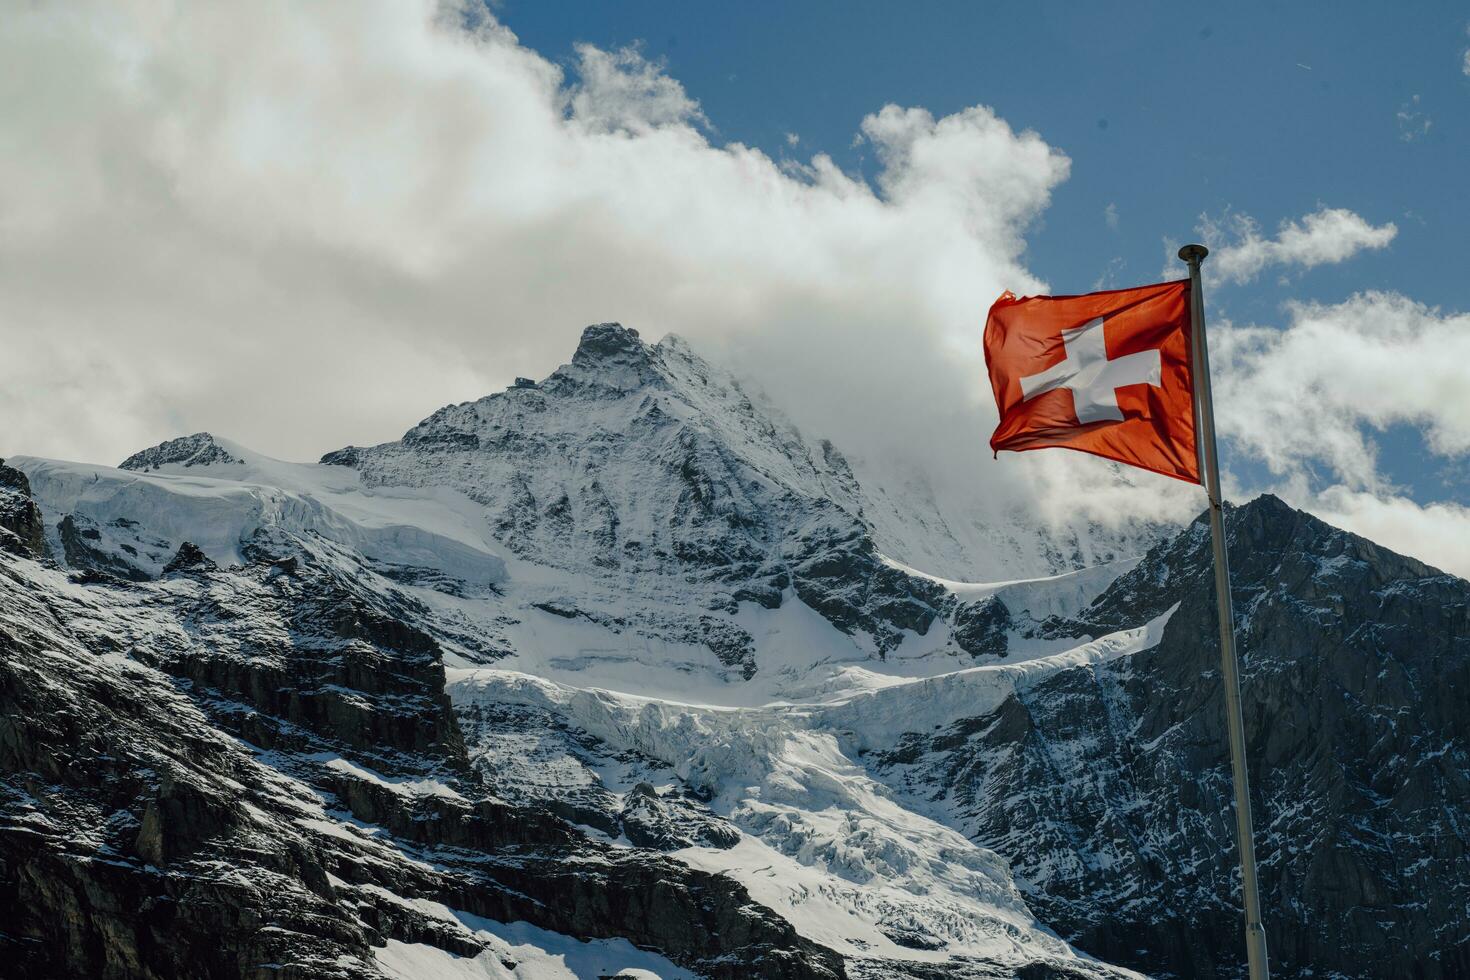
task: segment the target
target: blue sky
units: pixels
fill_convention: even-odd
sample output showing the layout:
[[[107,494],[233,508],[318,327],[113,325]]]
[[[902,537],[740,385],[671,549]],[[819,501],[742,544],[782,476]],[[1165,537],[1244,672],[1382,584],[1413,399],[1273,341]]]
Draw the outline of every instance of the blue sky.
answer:
[[[1028,237],[1027,266],[1060,293],[1156,280],[1165,262],[1166,242],[1194,239],[1199,216],[1249,215],[1267,236],[1281,223],[1326,206],[1349,209],[1376,226],[1392,222],[1399,232],[1389,246],[1308,270],[1270,272],[1242,285],[1205,278],[1212,314],[1238,322],[1277,323],[1290,299],[1336,303],[1363,289],[1391,290],[1451,311],[1470,310],[1470,191],[1470,77],[1464,73],[1468,9],[1456,3],[1242,3],[1221,7],[1172,3],[834,3],[522,2],[505,0],[494,9],[525,45],[568,65],[577,41],[611,49],[631,44],[666,68],[704,108],[715,141],[740,141],[781,159],[828,153],[845,169],[871,176],[880,168],[867,144],[853,141],[862,117],[888,103],[926,107],[938,117],[977,103],[991,106],[1016,129],[1033,129],[1072,160],[1071,172]],[[1420,500],[1469,499],[1463,463],[1427,452],[1416,425],[1391,425],[1379,440],[1381,471]]]
[[[1445,249],[1465,248],[1470,206],[1464,175],[1470,155],[1470,80],[1461,70],[1470,8],[1454,3],[1231,4],[1228,11],[1177,3],[754,3],[594,2],[525,3],[505,0],[497,12],[525,44],[554,59],[569,57],[577,40],[609,48],[635,43],[700,101],[720,138],[756,145],[775,156],[828,152],[844,167],[873,172],[876,164],[852,141],[862,117],[889,102],[926,107],[938,117],[977,103],[991,106],[1017,129],[1031,128],[1073,159],[1073,169],[1031,241],[1030,265],[1059,289],[1084,289],[1121,259],[1120,274],[1147,281],[1160,271],[1163,237],[1189,235],[1200,212],[1244,211],[1269,227],[1326,203],[1356,211],[1372,222],[1395,221],[1403,233],[1387,252],[1311,273],[1311,280],[1281,291],[1265,285],[1230,297],[1231,310],[1263,315],[1301,288],[1325,298],[1362,288],[1396,288],[1431,304],[1470,307],[1470,284]],[[1117,207],[1117,228],[1104,219],[1109,203]],[[1429,131],[1411,140],[1403,137],[1428,120]]]

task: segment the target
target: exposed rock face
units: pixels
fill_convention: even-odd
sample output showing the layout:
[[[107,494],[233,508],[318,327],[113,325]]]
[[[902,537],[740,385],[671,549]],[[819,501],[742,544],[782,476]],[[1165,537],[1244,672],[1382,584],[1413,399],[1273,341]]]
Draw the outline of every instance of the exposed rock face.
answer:
[[[84,516],[68,514],[58,522],[57,529],[64,559],[69,566],[101,575],[134,581],[146,581],[154,577],[134,560],[138,554],[138,549],[130,545],[131,555],[108,546],[113,543],[112,529],[106,529]]]
[[[503,804],[473,777],[446,696],[438,648],[431,638],[397,617],[364,569],[344,567],[342,556],[297,542],[290,574],[266,555],[281,543],[264,540],[253,564],[225,572],[197,563],[168,583],[93,585],[86,594],[32,563],[0,559],[0,601],[12,614],[0,626],[0,939],[12,976],[257,976],[267,963],[291,976],[379,977],[372,950],[390,938],[475,956],[486,941],[425,911],[426,901],[505,922],[523,920],[579,937],[624,936],[710,977],[840,978],[843,964],[750,900],[740,885],[637,850],[602,853],[548,811]]]
[[[324,454],[319,461],[322,465],[337,465],[351,468],[357,465],[359,451],[357,447],[349,446],[342,449]]]
[[[663,799],[651,785],[645,782],[636,784],[618,818],[625,835],[636,845],[657,850],[677,850],[698,845],[726,848],[735,846],[741,837],[738,831],[708,816],[679,798]]]
[[[459,714],[474,766],[502,797],[522,804],[543,806],[575,825],[592,828],[608,838],[625,838],[639,847],[665,852],[695,846],[729,849],[740,841],[739,831],[709,810],[707,797],[672,789],[660,793],[649,780],[668,781],[672,774],[649,759],[633,753],[617,753],[586,732],[574,729],[553,713],[524,706],[491,704],[470,706]],[[627,792],[622,792],[609,771],[626,767]],[[569,764],[582,770],[569,778]],[[587,778],[594,770],[604,774],[600,779]]]
[[[204,572],[216,570],[218,566],[204,552],[191,542],[185,541],[181,545],[175,555],[164,568],[164,574],[189,571]]]
[[[1244,679],[1244,703],[1265,917],[1275,974],[1360,976],[1367,962],[1377,976],[1455,977],[1470,973],[1470,835],[1453,814],[1470,794],[1470,720],[1462,701],[1470,685],[1470,585],[1264,497],[1230,513],[1227,520]],[[956,721],[940,733],[914,734],[877,762],[907,790],[939,802],[972,837],[1010,856],[1043,919],[1096,955],[1152,972],[1197,977],[1236,976],[1242,956],[1230,781],[1219,674],[1208,526],[1203,517],[1177,538],[1157,547],[1083,613],[1076,630],[1097,635],[1162,614],[1178,603],[1158,646],[1123,660],[1063,671],[1008,698],[994,711]]]
[[[1013,619],[1009,609],[1001,598],[991,596],[975,602],[957,604],[953,619],[955,643],[972,656],[990,656],[1005,657],[1009,644],[1008,631],[1013,627]]]
[[[12,548],[24,550],[34,556],[39,557],[46,554],[46,549],[41,511],[31,496],[29,480],[23,472],[8,466],[0,459],[0,547],[6,547],[5,542],[11,540],[6,534],[13,536]]]
[[[203,432],[173,439],[134,454],[119,464],[120,469],[144,471],[155,469],[168,464],[175,464],[186,467],[203,466],[220,463],[236,463],[241,462],[220,445],[210,433]]]

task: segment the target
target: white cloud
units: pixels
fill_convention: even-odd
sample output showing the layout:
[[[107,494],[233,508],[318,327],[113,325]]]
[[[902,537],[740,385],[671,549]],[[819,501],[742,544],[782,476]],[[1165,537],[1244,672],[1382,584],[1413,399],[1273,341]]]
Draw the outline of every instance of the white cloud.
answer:
[[[1295,304],[1288,308],[1289,323],[1284,329],[1212,325],[1212,352],[1220,433],[1231,440],[1231,449],[1264,463],[1277,480],[1267,487],[1341,525],[1463,575],[1470,574],[1470,511],[1453,503],[1417,505],[1380,472],[1376,434],[1388,427],[1407,423],[1422,432],[1428,450],[1448,459],[1470,455],[1470,385],[1466,384],[1466,365],[1470,363],[1470,314],[1447,315],[1394,293],[1367,292],[1335,305]]]
[[[570,114],[590,131],[608,133],[622,131],[633,134],[648,134],[662,127],[675,127],[707,123],[702,110],[686,93],[681,84],[663,73],[660,66],[645,60],[633,46],[611,53],[584,43],[576,45],[578,83],[570,87]]]
[[[1262,327],[1212,327],[1212,357],[1219,376],[1219,400],[1228,407],[1221,421],[1222,432],[1247,447],[1277,474],[1292,475],[1310,463],[1326,465],[1347,486],[1368,490],[1380,485],[1369,430],[1379,430],[1401,422],[1419,427],[1432,451],[1447,456],[1470,454],[1470,385],[1465,384],[1470,357],[1470,315],[1446,315],[1394,293],[1367,292],[1335,305],[1294,304],[1287,310],[1291,321],[1284,330]]]
[[[738,336],[742,350],[766,350],[791,340],[872,354],[968,343],[967,366],[948,372],[954,385],[978,364],[979,316],[1001,289],[1040,286],[1020,263],[1024,229],[1068,171],[1068,161],[1033,134],[1017,133],[983,106],[937,120],[921,110],[881,109],[862,124],[883,165],[877,191],[818,154],[793,175],[754,148],[711,143],[699,108],[679,84],[633,52],[579,47],[573,80],[473,7],[441,13],[425,1],[220,6],[139,2],[29,5],[0,23],[0,123],[9,152],[0,157],[0,290],[10,348],[38,351],[27,365],[4,361],[5,380],[91,387],[115,423],[100,430],[90,410],[50,407],[2,436],[7,448],[107,459],[188,426],[214,426],[266,451],[307,458],[339,442],[389,438],[444,401],[478,395],[519,373],[544,373],[568,357],[582,324],[617,317],[654,338],[672,330],[716,344]],[[75,374],[76,360],[50,351],[85,351],[110,367],[107,375]],[[921,368],[913,355],[886,359],[891,384]]]
[[[1375,226],[1348,209],[1323,207],[1297,221],[1283,221],[1275,238],[1263,238],[1257,223],[1247,215],[1232,213],[1218,220],[1202,215],[1196,229],[1212,250],[1207,267],[1210,278],[1243,283],[1253,279],[1270,265],[1309,267],[1343,262],[1365,249],[1379,249],[1387,246],[1398,233],[1394,223]],[[1171,263],[1167,274],[1177,274],[1177,266]]]
[[[389,440],[442,404],[480,396],[519,375],[540,376],[568,358],[583,324],[617,318],[653,338],[674,330],[751,374],[808,430],[863,456],[904,455],[935,486],[1001,516],[1019,508],[1064,523],[1191,515],[1201,503],[1198,489],[1063,452],[989,458],[984,442],[995,421],[979,344],[984,311],[1002,290],[1044,291],[1022,262],[1025,231],[1069,171],[1068,158],[979,105],[939,119],[921,108],[877,107],[859,133],[881,165],[873,187],[821,156],[779,163],[751,147],[720,143],[693,96],[635,51],[578,47],[570,78],[474,6],[437,8],[425,0],[216,5],[140,1],[26,5],[0,23],[0,251],[0,433],[0,451],[110,461],[178,433],[208,428],[283,458],[310,459],[333,447]],[[1322,211],[1244,248],[1267,257],[1233,259],[1240,267],[1336,261],[1394,236],[1345,211]],[[1437,416],[1426,424],[1450,448],[1462,431]],[[1242,334],[1239,363],[1253,370],[1249,345],[1267,343]],[[1371,471],[1345,485],[1376,489]]]
[[[1470,577],[1470,509],[1452,502],[1434,503],[1422,506],[1400,496],[1356,492],[1336,485],[1314,495],[1303,505],[1322,519],[1462,577]]]
[[[1122,284],[1121,273],[1126,269],[1127,263],[1121,256],[1115,256],[1107,262],[1102,271],[1094,280],[1092,284],[1092,290],[1097,290],[1121,288]]]
[[[1115,202],[1111,202],[1104,208],[1104,217],[1106,225],[1111,229],[1116,231],[1119,227],[1119,213]]]

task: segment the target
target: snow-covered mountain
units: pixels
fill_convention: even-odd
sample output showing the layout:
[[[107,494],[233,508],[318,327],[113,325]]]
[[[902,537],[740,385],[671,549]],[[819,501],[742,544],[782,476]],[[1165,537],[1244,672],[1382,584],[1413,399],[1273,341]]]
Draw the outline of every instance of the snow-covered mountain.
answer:
[[[207,433],[175,439],[107,467],[19,457],[0,465],[0,910],[0,938],[25,976],[657,976],[768,977],[1229,976],[1239,972],[1231,821],[1202,525],[1083,536],[1019,518],[1001,526],[941,511],[916,475],[888,484],[858,474],[835,446],[809,438],[674,336],[652,346],[615,323],[588,327],[571,362],[543,380],[438,411],[394,443],[334,450],[312,465],[283,463]],[[1278,975],[1457,975],[1469,971],[1466,720],[1457,700],[1470,680],[1470,585],[1263,499],[1231,513],[1263,869]],[[966,566],[1005,581],[955,581]]]

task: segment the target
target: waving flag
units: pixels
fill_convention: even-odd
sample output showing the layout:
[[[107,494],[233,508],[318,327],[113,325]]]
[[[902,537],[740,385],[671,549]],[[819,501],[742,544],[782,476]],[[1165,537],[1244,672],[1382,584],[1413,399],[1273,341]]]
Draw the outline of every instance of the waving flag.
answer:
[[[994,451],[1062,447],[1085,452],[1199,484],[1191,352],[1190,281],[1182,281],[1075,296],[1018,298],[1007,291],[990,309],[984,336],[986,361],[1001,420],[989,443]]]

